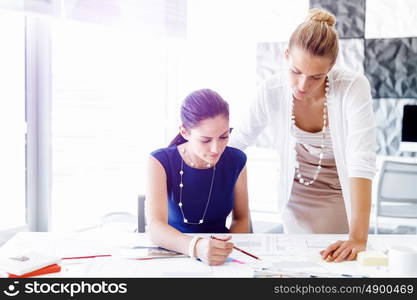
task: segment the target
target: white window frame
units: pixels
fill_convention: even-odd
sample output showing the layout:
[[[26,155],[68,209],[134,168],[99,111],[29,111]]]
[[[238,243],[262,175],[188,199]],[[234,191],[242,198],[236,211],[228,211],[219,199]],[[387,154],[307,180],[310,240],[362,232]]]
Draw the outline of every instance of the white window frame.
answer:
[[[51,58],[50,54],[51,48],[50,30],[46,21],[34,16],[26,16],[26,98],[27,134],[27,215],[28,230],[32,231],[49,231],[50,201],[50,187],[51,183],[50,176],[51,171],[50,128],[51,92]]]

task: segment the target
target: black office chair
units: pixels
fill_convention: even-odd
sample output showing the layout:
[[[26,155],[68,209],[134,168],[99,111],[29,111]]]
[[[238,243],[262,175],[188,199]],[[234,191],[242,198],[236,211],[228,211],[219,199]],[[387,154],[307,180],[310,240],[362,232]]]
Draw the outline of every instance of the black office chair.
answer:
[[[144,233],[146,230],[146,225],[145,206],[145,195],[139,195],[138,200],[138,223],[137,232],[142,233]]]
[[[249,226],[248,233],[253,233],[253,227],[251,218],[250,211],[249,212]]]

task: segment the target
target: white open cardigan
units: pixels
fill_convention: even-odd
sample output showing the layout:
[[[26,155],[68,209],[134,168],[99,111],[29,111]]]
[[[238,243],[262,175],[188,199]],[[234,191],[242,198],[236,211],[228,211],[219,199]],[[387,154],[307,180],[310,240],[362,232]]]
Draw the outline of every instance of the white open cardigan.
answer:
[[[347,70],[333,69],[329,74],[328,110],[329,124],[335,159],[349,223],[351,219],[351,205],[349,177],[356,177],[372,179],[376,171],[376,129],[369,83],[364,75]],[[284,72],[267,80],[260,85],[256,99],[252,104],[248,114],[233,131],[229,145],[242,150],[254,143],[259,135],[267,128],[272,136],[272,144],[278,152],[280,159],[280,166],[279,187],[280,195],[279,204],[282,212],[289,200],[294,176],[295,164],[295,139],[291,133],[291,109],[292,93],[287,72]]]

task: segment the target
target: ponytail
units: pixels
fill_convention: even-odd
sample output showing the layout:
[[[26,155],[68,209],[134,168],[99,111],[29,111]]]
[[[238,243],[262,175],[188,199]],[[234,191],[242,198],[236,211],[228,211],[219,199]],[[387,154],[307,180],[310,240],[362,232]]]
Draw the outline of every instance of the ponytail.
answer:
[[[184,138],[179,132],[176,137],[171,141],[168,147],[175,146],[173,145],[177,146],[186,142],[188,141],[185,139]]]

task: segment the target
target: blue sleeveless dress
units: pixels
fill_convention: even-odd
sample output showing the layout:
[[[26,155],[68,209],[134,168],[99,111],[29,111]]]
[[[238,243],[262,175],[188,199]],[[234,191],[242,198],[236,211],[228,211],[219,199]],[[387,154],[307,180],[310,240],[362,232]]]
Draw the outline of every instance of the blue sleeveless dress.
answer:
[[[240,150],[230,147],[226,147],[217,164],[216,167],[210,201],[202,224],[190,224],[184,223],[183,216],[178,204],[180,199],[180,174],[182,158],[176,146],[160,149],[151,153],[164,167],[167,178],[168,210],[168,223],[181,232],[186,233],[226,233],[229,231],[226,225],[226,219],[232,210],[234,205],[234,190],[237,179],[247,160],[246,155]],[[203,217],[207,202],[214,169],[196,169],[189,166],[184,162],[183,167],[183,185],[182,199],[184,216],[190,222],[197,223]]]

